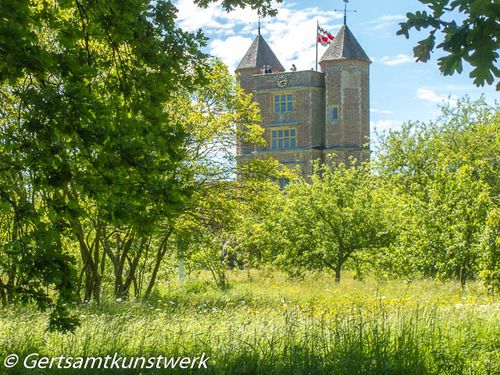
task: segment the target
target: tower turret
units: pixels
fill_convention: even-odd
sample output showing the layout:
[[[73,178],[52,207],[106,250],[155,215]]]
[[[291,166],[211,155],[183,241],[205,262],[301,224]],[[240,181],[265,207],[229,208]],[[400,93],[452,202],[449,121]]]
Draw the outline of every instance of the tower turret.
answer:
[[[253,91],[252,76],[260,73],[262,68],[265,66],[270,66],[273,73],[280,72],[284,72],[285,70],[280,62],[261,34],[260,35],[260,29],[257,37],[256,37],[235,71],[238,76],[239,74],[239,81],[242,88],[249,92]]]
[[[260,33],[260,25],[259,30],[257,37],[256,37],[235,71],[240,86],[248,93],[254,93],[257,78],[264,66],[270,66],[273,73],[285,72],[285,70],[280,62],[274,53]],[[249,153],[253,150],[253,146],[239,139],[237,143],[237,151],[238,155]]]
[[[325,74],[325,108],[326,112],[325,121],[325,153],[337,153],[337,160],[345,161],[349,156],[353,156],[360,161],[369,159],[369,148],[365,145],[369,143],[370,127],[369,84],[369,72],[370,60],[350,30],[347,25],[343,25],[333,42],[320,60],[321,71]]]

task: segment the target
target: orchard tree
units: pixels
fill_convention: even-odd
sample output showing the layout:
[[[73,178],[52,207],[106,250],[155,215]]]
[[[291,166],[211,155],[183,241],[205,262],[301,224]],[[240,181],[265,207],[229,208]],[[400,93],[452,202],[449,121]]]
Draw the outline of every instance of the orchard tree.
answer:
[[[275,260],[278,249],[287,246],[287,238],[283,234],[280,211],[284,207],[285,199],[277,181],[283,178],[293,181],[297,181],[297,175],[287,168],[280,170],[279,162],[274,159],[266,163],[262,161],[256,163],[242,166],[242,174],[247,177],[243,180],[244,198],[246,209],[245,214],[240,217],[239,225],[235,228],[237,241],[236,248],[240,257],[244,260],[245,266],[250,267],[260,267],[268,265]],[[249,178],[258,175],[263,176],[263,179],[253,180]],[[266,179],[269,174],[273,177]]]
[[[372,174],[368,165],[357,165],[353,159],[350,167],[344,164],[316,166],[311,183],[305,181],[290,184],[284,191],[284,205],[280,209],[280,229],[277,233],[285,238],[283,246],[276,250],[278,264],[288,270],[327,269],[335,272],[335,280],[339,283],[342,270],[347,261],[363,261],[363,252],[374,254],[390,245],[392,234],[388,215],[384,205],[387,201],[388,197],[377,177]]]
[[[466,281],[473,279],[478,275],[482,250],[482,237],[486,227],[486,220],[489,211],[492,207],[490,196],[491,192],[489,186],[476,175],[471,166],[465,165],[452,172],[449,171],[449,166],[444,162],[437,166],[433,178],[428,181],[425,187],[426,199],[419,199],[415,196],[407,198],[409,205],[407,211],[412,213],[407,219],[406,224],[411,236],[406,236],[406,241],[402,241],[401,246],[413,250],[414,259],[424,275],[446,280],[457,279],[464,285]]]
[[[470,64],[473,68],[470,75],[475,85],[482,86],[486,83],[492,85],[497,78],[497,90],[500,90],[500,70],[497,63],[500,43],[500,28],[499,24],[500,4],[497,0],[418,0],[430,8],[430,12],[425,10],[407,14],[407,21],[401,23],[398,35],[403,35],[409,38],[409,32],[413,29],[419,30],[424,29],[431,29],[426,39],[421,40],[413,50],[417,61],[427,62],[435,48],[442,49],[446,55],[438,59],[439,69],[445,76],[463,72],[463,61]],[[443,41],[436,46],[437,34],[442,33]]]
[[[263,264],[256,261],[262,248],[258,245],[267,244],[267,237],[261,237],[265,232],[257,230],[271,211],[270,203],[280,195],[279,186],[275,181],[281,178],[294,178],[294,173],[274,159],[255,160],[239,165],[237,169],[239,178],[235,180],[209,180],[199,184],[191,200],[190,205],[176,221],[171,243],[174,257],[178,260],[180,277],[185,264],[189,270],[208,270],[219,289],[226,289],[229,285],[227,269]],[[259,130],[257,140],[261,140]],[[235,153],[231,152],[233,158]]]
[[[500,128],[498,107],[488,105],[484,100],[472,101],[463,98],[456,107],[444,107],[442,116],[436,121],[428,123],[408,123],[399,131],[392,132],[382,139],[377,165],[380,175],[398,189],[400,209],[405,215],[401,215],[399,244],[394,251],[397,268],[402,268],[400,262],[413,266],[413,270],[427,276],[461,280],[462,284],[482,274],[488,277],[497,274],[495,228],[495,216],[493,212],[497,209],[500,190]]]
[[[266,243],[266,238],[261,238],[262,231],[255,230],[269,211],[270,202],[277,197],[273,193],[280,194],[278,184],[272,180],[293,177],[289,170],[274,160],[270,160],[255,160],[239,166],[240,175],[245,177],[230,181],[219,180],[206,182],[198,187],[191,200],[190,205],[176,221],[171,243],[174,251],[172,255],[178,260],[180,276],[184,265],[190,270],[205,270],[209,271],[216,285],[223,290],[229,286],[227,275],[227,269],[263,264],[255,261],[259,250],[253,245]]]
[[[178,249],[177,257],[182,258],[191,270],[208,270],[212,276],[214,281],[219,288],[224,289],[228,287],[226,272],[231,265],[232,261],[236,261],[234,249],[237,242],[236,235],[236,228],[240,223],[247,209],[247,205],[239,199],[240,192],[235,181],[221,181],[212,183],[217,185],[209,189],[200,191],[201,194],[196,194],[193,203],[193,210],[186,211],[177,222],[174,237],[177,242]]]

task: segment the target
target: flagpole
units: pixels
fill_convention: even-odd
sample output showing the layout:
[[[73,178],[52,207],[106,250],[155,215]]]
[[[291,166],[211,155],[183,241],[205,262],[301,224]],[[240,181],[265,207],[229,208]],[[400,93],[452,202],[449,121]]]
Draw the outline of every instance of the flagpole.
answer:
[[[316,51],[316,71],[318,71],[318,42],[318,38],[319,32],[318,34],[319,26],[319,20],[317,20],[316,39],[315,37]]]

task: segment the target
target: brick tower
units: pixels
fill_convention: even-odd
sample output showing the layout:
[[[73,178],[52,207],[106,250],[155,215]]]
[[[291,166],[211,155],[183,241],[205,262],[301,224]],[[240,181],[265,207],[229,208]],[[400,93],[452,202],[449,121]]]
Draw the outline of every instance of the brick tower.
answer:
[[[321,69],[325,77],[325,152],[331,151],[337,155],[337,159],[344,161],[352,155],[359,161],[369,160],[369,150],[368,145],[370,132],[369,105],[369,68],[371,61],[361,47],[348,27],[343,25],[333,43],[329,47],[320,61]]]
[[[236,70],[239,83],[246,92],[253,94],[253,99],[259,104],[267,147],[256,149],[238,139],[237,156],[240,164],[252,159],[276,158],[280,163],[293,167],[299,165],[305,178],[312,173],[311,162],[315,160],[325,161],[330,154],[335,154],[336,161],[345,161],[352,156],[361,161],[369,159],[369,69],[371,62],[347,26],[344,25],[320,61],[321,71],[303,70],[286,72],[276,56],[260,34],[255,39]],[[262,66],[271,66],[272,73],[262,74]]]

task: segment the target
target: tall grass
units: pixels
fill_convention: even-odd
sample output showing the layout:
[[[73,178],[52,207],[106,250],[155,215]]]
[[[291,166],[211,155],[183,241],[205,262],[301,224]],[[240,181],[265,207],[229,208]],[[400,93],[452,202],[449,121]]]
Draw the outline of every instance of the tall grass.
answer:
[[[13,352],[22,357],[33,352],[51,356],[94,356],[118,353],[123,356],[184,355],[198,356],[204,352],[210,357],[208,370],[199,371],[208,374],[493,374],[500,374],[500,305],[485,294],[479,284],[472,284],[465,290],[452,283],[440,284],[429,281],[407,284],[398,281],[380,282],[373,280],[362,282],[348,278],[338,286],[328,275],[309,275],[303,280],[288,280],[278,273],[265,274],[240,272],[231,275],[233,288],[224,292],[212,288],[202,275],[182,285],[174,283],[166,284],[152,303],[116,302],[108,300],[100,306],[87,306],[80,309],[82,325],[75,334],[45,333],[46,317],[25,306],[4,310],[0,322],[0,359]],[[106,371],[101,373],[178,373],[174,371]],[[75,374],[96,373],[92,371],[75,370]],[[18,368],[8,373],[26,374]],[[183,373],[198,372],[194,370],[178,370]],[[39,369],[39,374],[51,372]],[[54,373],[72,373],[59,370]]]

